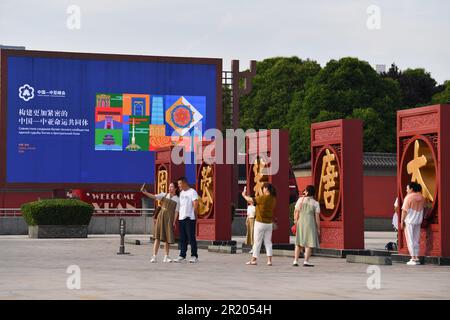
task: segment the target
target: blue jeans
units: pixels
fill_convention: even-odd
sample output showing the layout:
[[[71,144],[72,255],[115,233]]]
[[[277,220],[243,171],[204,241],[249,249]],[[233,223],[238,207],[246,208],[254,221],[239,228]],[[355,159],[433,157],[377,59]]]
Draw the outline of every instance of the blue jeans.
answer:
[[[180,256],[186,259],[187,247],[189,242],[191,249],[191,257],[198,257],[197,249],[196,232],[196,220],[192,220],[188,218],[183,219],[185,220],[179,220],[180,238],[179,246],[180,248]]]

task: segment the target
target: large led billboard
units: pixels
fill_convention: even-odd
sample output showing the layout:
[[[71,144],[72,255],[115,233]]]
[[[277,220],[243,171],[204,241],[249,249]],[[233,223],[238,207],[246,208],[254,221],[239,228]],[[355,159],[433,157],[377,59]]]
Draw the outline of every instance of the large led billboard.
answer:
[[[47,185],[78,184],[133,184],[153,182],[154,150],[159,147],[181,142],[188,151],[192,150],[194,141],[201,139],[206,129],[220,127],[221,103],[221,59],[182,58],[64,53],[2,50],[2,101],[1,107],[2,123],[2,179],[8,185],[43,184]],[[192,183],[195,179],[194,164],[186,165],[186,174]]]

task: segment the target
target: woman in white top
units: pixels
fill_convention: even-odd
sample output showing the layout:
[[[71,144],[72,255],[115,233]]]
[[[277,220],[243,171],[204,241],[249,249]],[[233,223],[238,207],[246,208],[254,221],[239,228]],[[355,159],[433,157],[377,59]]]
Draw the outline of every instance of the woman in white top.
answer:
[[[246,226],[247,230],[246,237],[246,244],[252,246],[253,246],[254,242],[254,230],[256,210],[255,206],[253,204],[249,203],[247,209],[247,213]],[[248,253],[252,254],[253,249]]]
[[[180,201],[178,197],[179,193],[178,189],[174,183],[169,183],[169,193],[161,193],[154,195],[148,192],[144,188],[141,188],[141,192],[145,195],[155,200],[160,201],[161,208],[156,219],[154,234],[154,238],[155,240],[153,250],[153,255],[150,261],[152,263],[157,263],[156,257],[162,240],[165,244],[165,254],[163,262],[172,262],[172,260],[169,256],[169,252],[170,244],[175,242],[174,227],[177,220],[175,218],[179,213]]]
[[[407,244],[411,259],[407,263],[407,265],[420,265],[419,255],[420,251],[420,238],[421,224],[423,220],[423,215],[425,200],[422,194],[422,186],[415,182],[411,182],[407,185],[406,190],[407,194],[403,202],[400,227],[402,231],[404,231]]]
[[[308,185],[303,192],[303,196],[299,198],[295,206],[294,217],[294,222],[297,227],[295,242],[295,249],[293,266],[298,266],[298,259],[302,248],[305,248],[303,267],[310,267],[315,266],[308,261],[312,254],[312,248],[319,248],[320,224],[320,204],[314,199],[315,191],[314,186]]]

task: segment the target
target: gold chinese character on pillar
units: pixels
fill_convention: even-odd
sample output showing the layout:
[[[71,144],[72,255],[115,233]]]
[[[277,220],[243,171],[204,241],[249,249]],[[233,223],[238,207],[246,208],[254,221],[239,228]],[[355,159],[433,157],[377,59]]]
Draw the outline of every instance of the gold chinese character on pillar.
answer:
[[[213,171],[211,165],[206,165],[201,170],[201,174],[200,187],[201,197],[199,205],[199,215],[202,216],[207,214],[211,211],[213,204]]]
[[[336,205],[338,189],[337,188],[337,183],[339,175],[338,169],[336,163],[336,155],[326,148],[325,153],[322,159],[322,166],[320,179],[319,186],[318,199],[319,201],[324,200],[325,208],[329,210],[334,210]]]
[[[157,184],[156,189],[157,193],[167,193],[168,191],[168,171],[164,169],[159,169],[157,175]],[[160,203],[160,201],[156,201],[156,204],[159,205]]]
[[[415,182],[419,183],[422,187],[422,193],[424,197],[428,200],[432,202],[434,201],[433,195],[429,188],[434,188],[435,182],[434,162],[432,159],[429,148],[425,144],[421,144],[419,140],[415,140],[414,144],[414,148],[413,159],[407,163],[407,172],[411,177],[411,182]],[[427,184],[426,181],[431,182]]]
[[[167,170],[158,170],[157,187],[157,193],[167,193],[168,191],[168,174]]]
[[[263,194],[262,188],[264,184],[264,183],[268,181],[268,177],[263,172],[266,167],[266,163],[260,158],[258,157],[254,162],[253,166],[254,180],[254,186],[253,190],[255,194],[255,197]]]

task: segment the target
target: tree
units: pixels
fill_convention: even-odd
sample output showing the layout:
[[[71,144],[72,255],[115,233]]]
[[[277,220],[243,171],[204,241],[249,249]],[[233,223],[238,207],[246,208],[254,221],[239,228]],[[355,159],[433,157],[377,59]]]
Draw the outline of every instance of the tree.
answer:
[[[431,102],[433,94],[435,94],[437,89],[435,79],[432,78],[430,73],[425,71],[423,68],[407,69],[401,72],[394,62],[388,72],[382,74],[383,77],[389,78],[398,81],[402,94],[401,108],[411,108],[426,105]]]
[[[289,117],[292,101],[302,101],[303,91],[307,80],[317,74],[320,70],[320,66],[317,62],[309,60],[302,60],[297,57],[276,57],[257,62],[257,71],[256,75],[253,79],[253,88],[249,95],[242,97],[240,101],[240,126],[244,129],[253,128],[257,129],[262,128],[272,129],[273,128],[288,128],[292,118]]]
[[[403,107],[407,107],[409,108],[426,105],[430,103],[433,95],[435,93],[436,81],[431,77],[430,73],[421,68],[415,69],[408,69],[403,72],[402,76],[399,80],[400,86],[402,91],[403,99]]]
[[[366,151],[381,151],[394,152],[394,143],[387,143],[387,141],[395,141],[395,111],[400,107],[401,95],[398,83],[392,79],[380,77],[368,63],[354,58],[348,57],[338,60],[331,60],[312,80],[307,83],[301,114],[297,117],[297,121],[311,122],[310,123],[340,118],[360,118],[366,121],[364,135],[364,147]],[[301,145],[303,153],[295,155],[294,162],[309,160],[310,136],[309,130],[303,130],[304,141]]]
[[[395,63],[392,63],[390,69],[389,68],[388,72],[383,72],[382,75],[384,77],[388,77],[392,79],[397,80],[401,77],[401,71]]]
[[[323,69],[317,62],[310,60],[303,60],[297,57],[276,57],[257,62],[257,73],[253,80],[253,88],[250,94],[241,99],[240,126],[244,129],[252,128],[259,129],[289,128],[290,139],[290,159],[292,163],[299,163],[310,159],[310,127],[311,123],[335,119],[355,118],[364,120],[364,151],[395,152],[396,134],[396,110],[427,104],[431,102],[441,103],[450,101],[450,81],[436,88],[436,81],[423,69],[409,69],[402,71],[393,63],[387,73],[380,75],[366,62],[356,58],[348,57],[337,60],[330,60]]]
[[[432,98],[432,103],[435,104],[443,104],[445,103],[450,104],[450,81],[445,81],[440,91],[434,94]]]
[[[263,60],[257,63],[257,73],[253,80],[253,88],[249,95],[245,96],[241,100],[240,126],[244,129],[252,128],[256,129],[265,128],[269,129],[280,128],[288,128],[290,133],[290,148],[291,160],[296,161],[301,158],[305,157],[304,151],[305,147],[303,139],[298,138],[303,135],[304,128],[309,128],[309,119],[298,119],[302,106],[305,93],[305,86],[308,80],[314,77],[321,70],[320,66],[317,62],[310,60],[303,60],[296,57],[276,57]]]
[[[225,132],[226,129],[232,128],[232,99],[231,94],[232,90],[229,86],[223,85],[222,88],[222,111],[223,109],[222,116],[222,121],[223,131]]]
[[[372,108],[358,108],[353,110],[352,114],[346,118],[360,119],[363,120],[363,139],[365,145],[371,146],[368,151],[376,152],[393,151],[395,147],[396,140],[392,138],[392,135],[386,135],[386,127],[384,122],[381,116]]]

